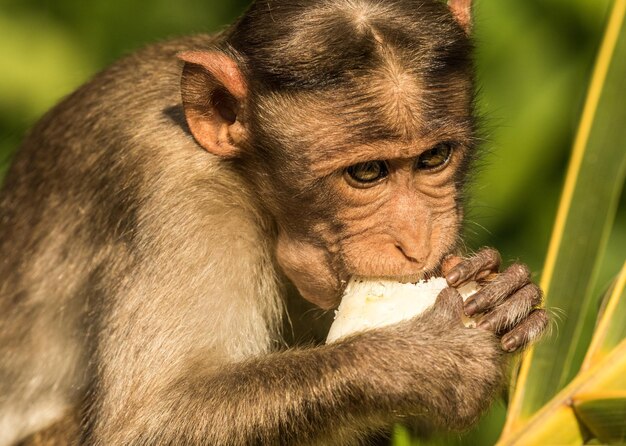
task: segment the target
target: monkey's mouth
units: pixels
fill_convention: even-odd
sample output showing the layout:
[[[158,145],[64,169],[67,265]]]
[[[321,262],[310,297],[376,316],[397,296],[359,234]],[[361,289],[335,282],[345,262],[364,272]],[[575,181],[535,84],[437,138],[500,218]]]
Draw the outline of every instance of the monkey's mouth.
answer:
[[[420,273],[416,273],[404,275],[383,275],[369,276],[357,275],[351,276],[349,281],[355,280],[364,281],[385,281],[402,283],[406,284],[411,283],[415,284],[421,281],[426,281],[434,277],[440,277],[441,268],[437,266],[437,268]],[[344,291],[348,281],[342,281],[342,292]]]
[[[347,284],[350,280],[379,281],[389,281],[401,283],[417,283],[421,281],[427,281],[436,277],[442,277],[442,258],[435,267],[419,272],[415,272],[408,274],[371,275],[362,275],[358,274],[350,276],[347,280],[342,280],[342,292],[344,291]]]

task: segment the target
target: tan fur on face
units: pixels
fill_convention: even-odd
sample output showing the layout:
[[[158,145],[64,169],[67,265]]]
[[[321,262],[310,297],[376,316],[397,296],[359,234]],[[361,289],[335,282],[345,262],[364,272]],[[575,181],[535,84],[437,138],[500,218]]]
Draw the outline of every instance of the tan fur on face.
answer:
[[[344,194],[346,205],[337,212],[343,222],[341,240],[343,260],[347,268],[357,275],[396,277],[418,277],[436,268],[444,255],[452,249],[456,242],[460,220],[454,197],[456,193],[454,184],[450,182],[455,163],[451,162],[448,170],[435,173],[416,172],[411,170],[411,160],[390,162],[390,175],[388,179],[370,189],[354,189],[337,179],[337,188]]]
[[[317,271],[312,280],[306,280],[307,288],[321,291],[317,298],[300,286],[304,296],[326,308],[329,302],[337,302],[337,288],[334,296],[324,295],[328,284],[344,280],[353,275],[405,278],[418,278],[437,268],[440,260],[456,246],[462,213],[458,207],[455,177],[469,151],[463,144],[456,146],[450,164],[442,172],[422,173],[413,171],[412,166],[420,155],[442,141],[467,141],[469,130],[460,124],[429,130],[420,124],[421,117],[418,104],[417,81],[404,72],[383,70],[368,78],[371,95],[379,113],[377,122],[397,138],[356,144],[350,126],[361,120],[373,119],[349,102],[330,109],[317,105],[325,103],[311,94],[288,98],[273,97],[277,114],[282,111],[277,107],[284,101],[283,117],[293,124],[277,130],[282,138],[298,138],[307,150],[302,149],[302,165],[307,167],[307,174],[294,176],[293,189],[301,195],[288,208],[298,208],[301,201],[309,204],[305,220],[291,218],[282,226],[295,245],[322,245],[332,256],[313,263],[311,255],[297,261],[280,264],[297,285],[299,277],[308,277],[307,271]],[[398,168],[390,174],[390,181],[369,189],[355,189],[347,184],[342,175],[347,166],[370,160],[386,160]],[[371,93],[383,89],[400,87],[415,90],[414,95]],[[392,76],[404,76],[408,79],[404,85]],[[329,214],[333,216],[333,224],[322,224]],[[350,111],[350,116],[341,116],[341,107]],[[297,107],[289,107],[290,100],[299,102]],[[294,228],[290,227],[291,222],[297,222]],[[317,279],[319,288],[312,285]],[[309,196],[308,189],[316,192]],[[303,110],[315,110],[307,114]]]
[[[388,57],[380,69],[358,81],[358,93],[336,102],[335,106],[327,107],[331,100],[320,95],[272,96],[272,106],[264,107],[269,122],[275,119],[273,113],[279,114],[291,124],[277,130],[277,137],[298,140],[302,146],[299,171],[306,174],[295,176],[291,185],[296,193],[294,203],[285,206],[292,209],[299,206],[298,202],[305,202],[309,205],[305,220],[291,218],[283,224],[283,240],[293,239],[293,246],[323,247],[331,257],[306,256],[288,261],[289,256],[279,256],[283,268],[308,299],[325,308],[338,301],[341,286],[333,291],[327,287],[333,283],[340,284],[352,275],[401,278],[416,280],[435,270],[443,257],[455,248],[462,214],[458,206],[455,178],[469,149],[462,143],[470,139],[470,129],[461,123],[468,113],[469,96],[465,96],[465,108],[459,103],[448,114],[449,125],[427,126],[421,104],[424,94],[420,87],[419,77],[403,66],[390,51]],[[369,189],[354,189],[345,182],[341,174],[349,165],[371,160],[385,160],[399,168],[391,173],[389,181]],[[458,141],[449,165],[442,171],[434,173],[414,172],[412,167],[419,155],[444,141]],[[390,137],[361,144],[355,139],[355,128],[360,126],[379,126]],[[302,286],[299,278],[309,276],[308,271],[317,272]],[[333,215],[333,224],[321,224],[329,215]],[[285,247],[285,252],[297,250]],[[309,196],[308,189],[316,192]]]
[[[391,146],[389,153],[380,147],[377,156],[388,161],[389,177],[370,188],[356,188],[347,183],[340,171],[329,176],[317,186],[323,197],[334,197],[329,201],[316,201],[312,198],[311,207],[330,208],[335,217],[334,224],[325,223],[313,215],[302,233],[283,234],[281,247],[287,251],[300,251],[302,256],[278,256],[281,265],[306,298],[325,308],[332,302],[338,303],[337,287],[334,296],[328,286],[353,276],[384,277],[405,280],[417,280],[436,270],[444,256],[453,250],[456,245],[462,216],[456,198],[458,192],[454,181],[455,173],[465,155],[462,147],[455,148],[447,167],[435,172],[414,171],[415,158],[425,151]],[[314,247],[327,253],[324,257],[305,254]],[[397,153],[409,155],[395,159]],[[304,287],[299,280],[304,277]],[[306,272],[316,271],[312,276]],[[291,249],[284,248],[293,245]]]
[[[417,129],[425,127],[421,117],[423,112],[421,104],[423,88],[420,84],[419,73],[403,61],[399,51],[381,37],[376,30],[372,30],[375,39],[379,46],[378,49],[381,62],[380,68],[374,71],[364,82],[364,88],[368,90],[371,98],[379,109],[384,120],[387,124],[400,138],[407,139],[411,138]]]

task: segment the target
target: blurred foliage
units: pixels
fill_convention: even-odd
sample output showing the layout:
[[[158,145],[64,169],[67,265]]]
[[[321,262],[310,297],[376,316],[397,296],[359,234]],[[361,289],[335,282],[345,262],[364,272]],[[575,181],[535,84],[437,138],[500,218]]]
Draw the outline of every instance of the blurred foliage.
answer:
[[[626,262],[612,288],[606,295],[599,311],[597,297],[593,293],[596,276],[604,252],[626,176],[626,142],[623,137],[626,113],[623,100],[626,83],[626,0],[615,0],[598,55],[574,145],[559,209],[541,279],[541,287],[546,291],[546,306],[560,308],[567,317],[559,326],[559,337],[551,337],[530,349],[524,357],[519,374],[515,377],[514,392],[509,404],[505,426],[498,445],[543,445],[549,443],[580,445],[592,438],[611,444],[622,443],[626,438],[626,308]]]
[[[480,110],[484,117],[485,153],[481,170],[476,177],[473,203],[468,213],[468,246],[474,247],[486,244],[497,246],[507,260],[523,259],[539,274],[562,182],[564,169],[610,0],[474,0],[477,5],[475,31],[480,90]],[[18,145],[25,131],[46,109],[113,60],[149,42],[187,33],[215,31],[224,26],[244,10],[248,0],[180,0],[176,2],[161,0],[125,2],[118,0],[0,0],[0,52],[3,62],[0,72],[0,160],[5,159]],[[611,246],[626,247],[626,218],[623,205]],[[606,287],[619,266],[622,252],[611,251],[603,282]]]
[[[580,115],[589,78],[611,0],[475,0],[478,80],[480,85],[479,108],[484,120],[484,156],[474,180],[471,205],[468,211],[467,244],[472,250],[484,244],[498,247],[507,261],[519,259],[529,264],[538,276],[541,272],[574,134]],[[9,157],[29,127],[46,109],[113,60],[149,42],[183,34],[215,31],[227,24],[245,8],[247,0],[180,0],[176,2],[160,0],[126,2],[119,0],[0,0],[0,52],[3,68],[0,72],[0,164],[5,169]],[[599,274],[597,296],[606,289],[622,264],[626,250],[626,200],[622,197],[617,219],[608,244],[608,251]],[[493,444],[497,438],[504,418],[504,405],[496,405],[478,429],[463,437],[450,436],[434,441],[443,444]]]
[[[0,0],[0,53],[3,61],[0,73],[0,161],[4,161],[17,146],[27,128],[47,109],[99,70],[121,56],[145,44],[179,35],[201,32],[213,32],[223,27],[243,11],[249,1],[243,0],[180,0],[176,2],[165,0],[140,0],[131,2],[98,0],[86,2],[78,0]]]
[[[545,340],[526,356],[516,386],[515,395],[510,404],[506,430],[510,432],[541,408],[578,373],[589,344],[598,308],[598,296],[594,295],[596,276],[612,226],[626,175],[626,143],[623,138],[626,121],[626,110],[623,97],[626,84],[626,0],[617,0],[600,49],[573,149],[564,189],[540,283],[546,294],[546,305],[560,308],[568,316],[559,326],[559,336]]]

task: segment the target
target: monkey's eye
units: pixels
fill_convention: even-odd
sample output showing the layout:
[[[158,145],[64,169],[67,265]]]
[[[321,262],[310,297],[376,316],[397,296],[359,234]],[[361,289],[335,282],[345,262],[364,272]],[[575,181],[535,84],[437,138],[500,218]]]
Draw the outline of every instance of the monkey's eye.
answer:
[[[432,170],[443,167],[449,160],[453,149],[450,143],[442,143],[429,150],[421,154],[417,159],[415,163],[415,168],[418,170]]]
[[[368,187],[373,185],[384,178],[388,176],[388,167],[384,161],[367,161],[369,162],[358,163],[345,169],[344,176],[349,184],[354,187]]]

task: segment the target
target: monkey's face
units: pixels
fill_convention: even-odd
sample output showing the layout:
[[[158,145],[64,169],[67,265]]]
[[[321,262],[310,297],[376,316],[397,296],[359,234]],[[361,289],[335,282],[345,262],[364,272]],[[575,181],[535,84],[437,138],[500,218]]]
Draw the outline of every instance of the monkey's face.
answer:
[[[215,155],[233,159],[278,227],[277,258],[280,265],[305,298],[326,309],[337,305],[346,282],[352,276],[375,277],[413,281],[437,271],[443,257],[456,246],[462,213],[459,196],[473,147],[472,68],[469,56],[470,44],[466,35],[442,3],[433,3],[433,21],[428,14],[415,14],[401,26],[384,22],[385,13],[375,20],[354,22],[353,16],[335,26],[348,34],[321,32],[316,27],[306,28],[297,40],[291,35],[269,58],[257,51],[247,52],[247,79],[239,71],[235,61],[220,53],[190,53],[184,56],[183,101],[189,127],[200,144]],[[333,15],[318,23],[334,23]],[[228,92],[231,100],[216,92]]]
[[[462,214],[458,198],[458,174],[467,150],[461,143],[446,140],[441,142],[419,141],[412,144],[380,144],[354,151],[355,160],[321,160],[313,169],[321,173],[333,170],[317,179],[313,187],[300,191],[287,206],[297,210],[285,216],[284,222],[279,219],[280,233],[278,247],[278,259],[283,269],[305,297],[324,308],[337,305],[344,284],[352,276],[388,278],[405,281],[415,281],[436,271],[445,255],[451,252],[456,246]]]
[[[367,140],[375,130],[376,122],[369,122],[362,132],[354,127],[359,115],[352,106],[350,110],[357,116],[346,116],[344,121],[335,118],[333,110],[322,110],[310,102],[299,111],[294,109],[288,117],[282,116],[282,128],[273,128],[269,122],[277,116],[270,116],[262,125],[266,144],[284,144],[279,164],[256,169],[265,173],[258,181],[268,183],[258,188],[266,190],[263,200],[270,203],[279,228],[277,255],[279,264],[304,297],[325,309],[337,305],[346,282],[352,276],[387,278],[405,281],[415,281],[437,271],[443,258],[456,248],[462,216],[459,194],[471,149],[471,126],[467,125],[467,109],[456,117],[449,109],[444,122],[438,122],[426,129],[413,122],[405,123],[413,132],[393,128],[387,131],[389,138]],[[378,124],[389,128],[388,119]]]
[[[345,270],[352,275],[371,277],[382,277],[414,281],[435,270],[444,256],[452,250],[456,243],[461,218],[455,181],[455,172],[463,156],[463,149],[457,142],[435,142],[416,142],[409,147],[380,148],[381,159],[361,161],[345,167],[330,180],[330,185],[340,204],[336,208],[336,218],[340,223],[336,241]]]

